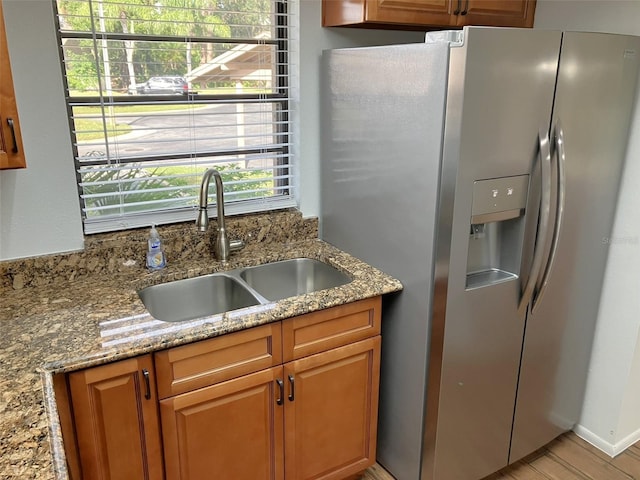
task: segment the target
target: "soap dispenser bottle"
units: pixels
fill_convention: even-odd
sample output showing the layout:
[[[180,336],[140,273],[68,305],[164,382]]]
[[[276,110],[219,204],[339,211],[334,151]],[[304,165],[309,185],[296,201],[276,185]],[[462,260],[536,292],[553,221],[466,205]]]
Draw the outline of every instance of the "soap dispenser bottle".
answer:
[[[149,234],[148,247],[146,262],[148,269],[153,270],[160,270],[166,266],[166,259],[162,242],[158,232],[153,224]]]

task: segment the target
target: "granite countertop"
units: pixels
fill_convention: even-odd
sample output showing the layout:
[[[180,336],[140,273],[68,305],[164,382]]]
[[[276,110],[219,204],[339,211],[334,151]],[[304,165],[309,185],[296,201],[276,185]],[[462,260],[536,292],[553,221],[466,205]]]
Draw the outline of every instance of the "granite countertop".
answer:
[[[140,268],[124,267],[115,272],[105,272],[43,286],[18,289],[4,288],[0,294],[0,478],[29,479],[68,479],[52,385],[53,374],[67,372],[203,339],[366,298],[402,290],[400,282],[363,262],[318,239],[307,239],[293,242],[251,245],[232,257],[229,263],[224,266],[212,259],[197,262],[185,260],[156,273],[148,273]],[[350,275],[355,280],[346,285],[211,317],[178,323],[159,322],[150,316],[137,296],[136,289],[146,285],[296,257],[314,258],[328,263]]]

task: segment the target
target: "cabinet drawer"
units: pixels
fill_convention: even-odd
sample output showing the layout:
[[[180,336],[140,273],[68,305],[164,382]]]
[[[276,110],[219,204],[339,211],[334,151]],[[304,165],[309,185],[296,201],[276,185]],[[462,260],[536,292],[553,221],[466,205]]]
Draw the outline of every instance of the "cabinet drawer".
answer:
[[[280,321],[275,323],[261,326],[182,346],[169,349],[155,354],[158,395],[160,399],[189,391],[277,365],[282,363],[282,342]]]
[[[375,297],[285,320],[282,324],[283,344],[283,357],[285,362],[300,358],[344,345],[380,334],[381,312],[381,297]]]

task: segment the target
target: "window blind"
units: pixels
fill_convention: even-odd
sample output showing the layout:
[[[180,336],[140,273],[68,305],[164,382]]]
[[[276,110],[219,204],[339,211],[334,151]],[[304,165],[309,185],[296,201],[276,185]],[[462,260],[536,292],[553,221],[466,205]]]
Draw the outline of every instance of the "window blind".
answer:
[[[200,183],[203,173],[210,168],[218,169],[223,177],[226,212],[233,214],[295,206],[290,115],[290,16],[286,0],[66,0],[55,0],[62,66],[85,234],[195,219]],[[215,194],[213,186],[210,192],[210,214],[215,215]]]

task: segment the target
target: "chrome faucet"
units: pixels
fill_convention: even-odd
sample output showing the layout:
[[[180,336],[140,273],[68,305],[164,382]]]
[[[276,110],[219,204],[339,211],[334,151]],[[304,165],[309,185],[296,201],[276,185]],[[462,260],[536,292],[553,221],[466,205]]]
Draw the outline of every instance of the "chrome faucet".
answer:
[[[229,241],[226,230],[224,207],[224,199],[222,179],[217,169],[208,169],[203,176],[200,189],[199,200],[199,211],[196,220],[196,226],[200,232],[206,232],[209,224],[208,211],[208,189],[211,176],[214,176],[216,188],[217,224],[218,224],[217,235],[214,245],[214,254],[218,260],[224,263],[228,261],[231,252],[238,250],[244,247],[244,242],[241,240],[235,240]]]

